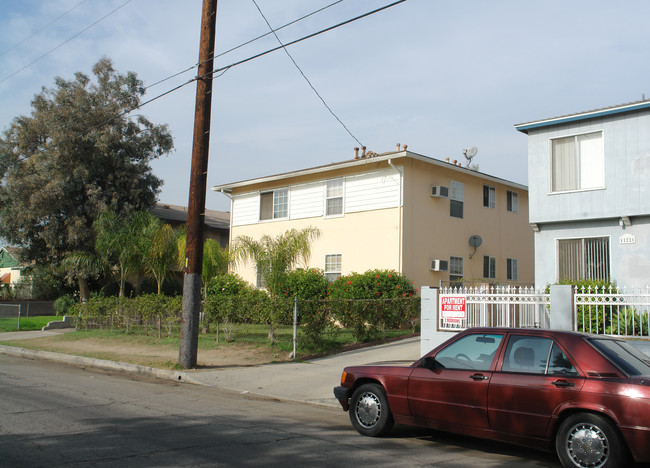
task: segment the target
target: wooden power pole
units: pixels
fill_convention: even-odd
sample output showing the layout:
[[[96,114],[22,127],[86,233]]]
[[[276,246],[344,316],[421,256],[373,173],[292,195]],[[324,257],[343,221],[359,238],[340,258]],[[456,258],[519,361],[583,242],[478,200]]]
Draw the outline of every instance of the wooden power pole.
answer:
[[[186,238],[186,253],[183,292],[179,358],[179,364],[184,368],[194,368],[197,363],[199,318],[201,305],[202,267],[204,232],[205,205],[210,132],[212,77],[215,42],[217,0],[203,0],[197,85],[189,197]]]

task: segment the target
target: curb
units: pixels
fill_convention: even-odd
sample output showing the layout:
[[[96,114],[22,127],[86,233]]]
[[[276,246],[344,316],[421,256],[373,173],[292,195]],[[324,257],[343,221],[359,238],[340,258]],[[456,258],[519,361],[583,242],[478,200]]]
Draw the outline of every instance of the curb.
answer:
[[[109,371],[115,371],[147,377],[178,382],[184,382],[196,384],[201,384],[194,379],[188,377],[184,372],[160,369],[139,365],[84,357],[80,356],[57,353],[48,351],[38,351],[9,346],[0,345],[0,354],[4,354],[19,357],[34,359],[40,359],[94,368]]]

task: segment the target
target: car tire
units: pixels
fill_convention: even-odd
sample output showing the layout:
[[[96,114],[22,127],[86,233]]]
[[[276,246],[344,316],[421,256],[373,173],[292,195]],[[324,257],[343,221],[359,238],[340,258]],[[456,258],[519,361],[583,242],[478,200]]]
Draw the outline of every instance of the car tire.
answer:
[[[359,433],[365,436],[375,437],[387,434],[391,429],[394,424],[394,419],[389,407],[387,398],[384,390],[381,385],[372,383],[362,385],[355,390],[350,400],[349,416],[352,424]]]
[[[562,422],[557,432],[555,440],[555,447],[557,455],[565,468],[607,468],[627,466],[629,458],[629,453],[623,440],[614,424],[604,417],[591,413],[578,413],[570,416]]]

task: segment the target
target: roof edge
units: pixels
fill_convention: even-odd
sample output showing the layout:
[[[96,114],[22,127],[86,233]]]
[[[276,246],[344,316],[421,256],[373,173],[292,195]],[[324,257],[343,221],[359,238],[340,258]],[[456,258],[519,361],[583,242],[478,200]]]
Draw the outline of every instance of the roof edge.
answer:
[[[523,133],[528,133],[529,130],[539,128],[582,120],[607,116],[636,111],[644,109],[650,108],[650,100],[643,100],[630,103],[572,114],[530,122],[515,124],[515,129]]]

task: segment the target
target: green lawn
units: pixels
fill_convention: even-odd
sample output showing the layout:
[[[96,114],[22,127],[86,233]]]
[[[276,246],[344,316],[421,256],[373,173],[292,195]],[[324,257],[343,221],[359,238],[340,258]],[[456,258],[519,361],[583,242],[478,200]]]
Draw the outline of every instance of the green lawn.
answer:
[[[20,331],[37,330],[41,330],[43,326],[47,325],[48,322],[62,319],[62,317],[52,316],[39,316],[35,317],[20,317]],[[0,318],[0,332],[7,332],[18,331],[18,317],[11,318]]]

